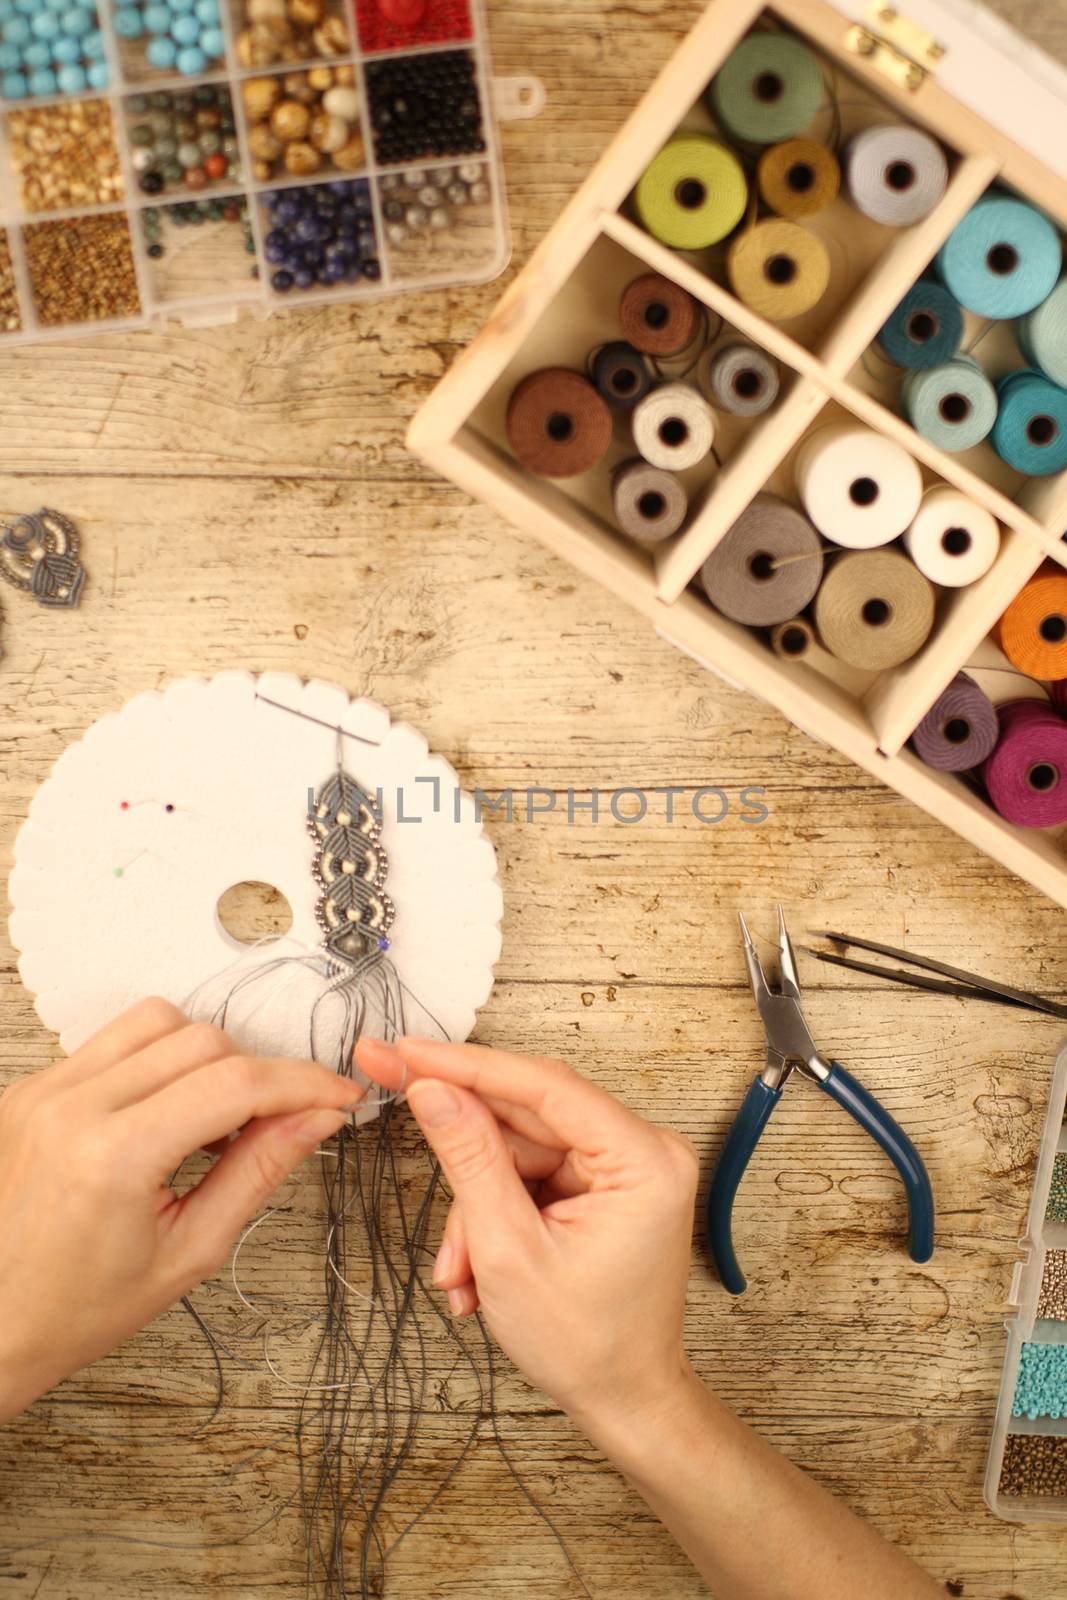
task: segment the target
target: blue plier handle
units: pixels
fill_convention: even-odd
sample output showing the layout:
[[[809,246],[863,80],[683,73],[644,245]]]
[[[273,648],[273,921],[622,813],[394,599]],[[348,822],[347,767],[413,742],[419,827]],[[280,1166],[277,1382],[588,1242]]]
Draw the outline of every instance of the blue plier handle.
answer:
[[[810,1077],[864,1128],[894,1163],[904,1183],[909,1205],[909,1255],[919,1264],[931,1259],[934,1242],[934,1201],[928,1172],[914,1145],[885,1107],[837,1062],[824,1060],[815,1046],[803,1015],[794,955],[782,912],[779,906],[779,951],[782,979],[780,991],[769,987],[743,917],[739,917],[750,980],[767,1036],[767,1068],[753,1082],[723,1145],[711,1180],[706,1209],[707,1239],[721,1281],[730,1294],[743,1294],[747,1283],[738,1263],[732,1240],[732,1212],[737,1189],[790,1073],[795,1069]]]

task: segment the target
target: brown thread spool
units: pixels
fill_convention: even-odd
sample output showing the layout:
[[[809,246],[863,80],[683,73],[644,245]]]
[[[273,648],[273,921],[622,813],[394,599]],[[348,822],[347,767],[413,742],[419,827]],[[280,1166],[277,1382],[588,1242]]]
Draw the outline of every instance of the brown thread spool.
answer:
[[[772,146],[765,150],[758,163],[757,180],[760,192],[767,206],[783,218],[794,219],[816,215],[830,205],[839,193],[841,179],[840,166],[832,151],[814,141],[797,138]]]
[[[680,530],[688,509],[688,497],[682,483],[671,473],[638,459],[620,465],[613,476],[612,491],[615,516],[623,532],[643,546],[653,546]]]
[[[611,411],[592,384],[582,375],[568,368],[543,368],[518,383],[509,400],[506,422],[507,436],[517,459],[527,471],[543,477],[566,478],[588,471],[600,461],[608,449],[612,436]]]
[[[804,617],[794,617],[775,626],[770,632],[770,642],[772,650],[780,659],[798,661],[810,656],[818,647],[814,628]]]
[[[692,344],[701,325],[701,313],[695,301],[685,290],[658,274],[648,273],[632,281],[624,291],[619,304],[619,321],[624,338],[643,354],[665,357],[676,356]]]
[[[826,246],[817,236],[795,223],[775,218],[757,223],[737,236],[730,248],[727,259],[727,271],[732,288],[743,303],[772,321],[788,321],[812,309],[821,299],[830,282],[831,264]]]
[[[851,551],[839,556],[831,567],[815,600],[815,622],[821,641],[831,654],[852,666],[878,670],[894,667],[911,658],[923,646],[933,627],[935,613],[934,588],[906,556],[890,549]]]

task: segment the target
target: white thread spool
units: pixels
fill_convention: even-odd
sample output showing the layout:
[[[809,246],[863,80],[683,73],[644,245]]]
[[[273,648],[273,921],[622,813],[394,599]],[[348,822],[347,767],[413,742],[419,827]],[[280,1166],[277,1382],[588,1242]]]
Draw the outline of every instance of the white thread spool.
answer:
[[[1000,548],[1000,530],[996,518],[961,492],[946,485],[938,485],[926,491],[916,517],[904,535],[905,547],[918,569],[931,581],[944,587],[964,587],[980,579],[993,565]]]
[[[926,216],[944,195],[948,179],[948,165],[940,144],[924,131],[902,125],[879,125],[866,128],[850,140],[843,154],[843,175],[848,198],[861,213],[880,223],[898,227],[912,225]]]
[[[859,424],[837,423],[820,429],[802,444],[794,464],[797,490],[808,516],[825,537],[848,549],[867,550],[881,546],[900,536],[916,517],[922,499],[923,483],[919,466],[902,446]]]
[[[715,422],[712,410],[702,395],[685,383],[671,382],[656,388],[635,407],[632,416],[633,440],[638,451],[651,465],[675,471],[695,466],[709,454],[714,440]]]

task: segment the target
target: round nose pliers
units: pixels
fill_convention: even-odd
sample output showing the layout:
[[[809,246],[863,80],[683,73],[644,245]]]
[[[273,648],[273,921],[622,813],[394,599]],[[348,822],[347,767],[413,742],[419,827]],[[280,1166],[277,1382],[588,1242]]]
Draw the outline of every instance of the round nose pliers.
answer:
[[[794,1070],[810,1078],[858,1122],[890,1158],[903,1180],[909,1205],[909,1255],[918,1263],[926,1262],[934,1251],[934,1202],[928,1173],[914,1145],[887,1110],[837,1062],[824,1058],[816,1048],[803,1013],[793,948],[780,905],[778,911],[781,988],[773,989],[768,984],[743,915],[738,915],[751,986],[767,1038],[766,1067],[754,1080],[724,1142],[711,1180],[706,1209],[707,1239],[720,1279],[729,1293],[742,1294],[747,1286],[735,1253],[732,1236],[732,1212],[737,1189],[787,1080]]]

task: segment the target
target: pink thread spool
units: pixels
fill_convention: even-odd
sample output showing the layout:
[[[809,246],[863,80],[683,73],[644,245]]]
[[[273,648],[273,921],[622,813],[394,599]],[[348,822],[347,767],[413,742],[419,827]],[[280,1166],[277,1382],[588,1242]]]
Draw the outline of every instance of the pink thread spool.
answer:
[[[980,770],[992,805],[1004,819],[1023,827],[1051,827],[1067,821],[1067,723],[1052,708],[1036,700],[1012,701],[997,708],[1001,735],[996,749]]]

